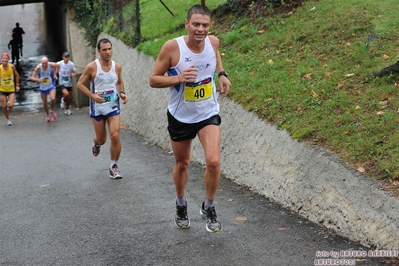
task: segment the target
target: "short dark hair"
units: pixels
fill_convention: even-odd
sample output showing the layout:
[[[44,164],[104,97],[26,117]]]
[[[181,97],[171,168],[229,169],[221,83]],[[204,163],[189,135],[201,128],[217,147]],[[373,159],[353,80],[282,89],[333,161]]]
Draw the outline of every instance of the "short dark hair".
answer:
[[[186,19],[189,20],[190,20],[193,14],[198,14],[205,15],[211,17],[211,12],[207,7],[200,4],[198,4],[193,6],[188,10]]]
[[[97,44],[97,49],[100,50],[101,46],[101,44],[110,43],[112,48],[112,44],[110,40],[106,38],[103,38],[99,40]]]

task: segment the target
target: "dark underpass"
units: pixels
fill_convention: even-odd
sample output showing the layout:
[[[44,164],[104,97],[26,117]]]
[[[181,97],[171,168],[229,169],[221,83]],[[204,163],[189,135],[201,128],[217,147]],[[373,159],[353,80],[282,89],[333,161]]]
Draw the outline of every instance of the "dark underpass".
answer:
[[[20,76],[20,92],[16,93],[15,112],[37,112],[42,106],[37,83],[29,80],[37,64],[39,64],[42,57],[47,56],[50,61],[58,61],[62,59],[61,54],[68,49],[68,32],[66,32],[66,23],[67,11],[63,6],[62,1],[8,1],[0,0],[0,16],[3,22],[0,27],[0,45],[1,53],[6,52],[10,53],[8,46],[9,42],[12,38],[12,30],[17,22],[24,31],[23,38],[23,52],[18,62],[14,62]],[[61,94],[57,92],[57,98],[58,102]]]

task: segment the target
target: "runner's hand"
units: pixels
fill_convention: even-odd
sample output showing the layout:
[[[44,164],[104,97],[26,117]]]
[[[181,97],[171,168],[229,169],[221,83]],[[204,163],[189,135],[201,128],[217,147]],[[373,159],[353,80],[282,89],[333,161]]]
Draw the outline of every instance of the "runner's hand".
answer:
[[[226,96],[228,93],[231,87],[231,83],[228,79],[228,78],[223,75],[222,74],[219,78],[219,89],[218,89],[220,94]]]

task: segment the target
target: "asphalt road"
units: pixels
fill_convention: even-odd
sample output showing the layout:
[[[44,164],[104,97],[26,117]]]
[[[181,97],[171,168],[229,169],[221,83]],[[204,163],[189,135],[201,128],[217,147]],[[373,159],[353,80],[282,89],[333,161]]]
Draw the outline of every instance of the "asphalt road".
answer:
[[[174,226],[175,199],[173,180],[171,175],[174,159],[169,152],[153,145],[127,128],[121,129],[122,151],[119,167],[125,177],[120,180],[111,180],[108,175],[109,155],[109,141],[104,145],[99,156],[95,158],[91,153],[93,131],[87,108],[79,110],[73,109],[73,116],[65,116],[57,106],[58,120],[45,123],[45,115],[40,102],[39,93],[30,87],[26,74],[23,78],[26,85],[17,96],[17,104],[11,115],[13,125],[8,127],[4,116],[0,113],[0,265],[238,265],[296,266],[307,265],[327,265],[327,262],[344,265],[395,265],[383,263],[390,258],[372,258],[363,254],[369,250],[302,218],[244,187],[239,186],[223,176],[217,196],[216,210],[225,229],[219,233],[208,233],[199,214],[200,205],[204,199],[203,166],[192,162],[186,194],[189,206],[188,211],[192,227],[184,231]],[[39,61],[44,45],[33,31],[40,31],[40,26],[34,26],[40,14],[34,5],[25,5],[24,9],[19,6],[1,7],[0,14],[2,21],[13,22],[17,18],[26,32],[32,26],[32,30],[24,42],[27,56],[23,58],[22,69],[29,73]],[[341,252],[355,252],[345,257],[336,256]],[[31,22],[22,14],[29,11]],[[0,46],[4,44],[4,29]],[[1,26],[12,27],[13,23]],[[330,261],[334,257],[339,260]]]
[[[12,112],[13,126],[6,126],[6,118],[0,117],[0,159],[1,163],[0,192],[0,265],[229,265],[314,265],[314,259],[329,259],[331,255],[319,251],[331,252],[368,250],[305,220],[241,186],[223,177],[218,191],[216,209],[225,229],[219,233],[208,233],[199,214],[200,205],[204,198],[203,167],[193,162],[190,168],[190,175],[186,195],[188,199],[191,228],[186,230],[179,229],[174,225],[175,199],[174,187],[171,172],[174,160],[172,155],[125,128],[121,129],[122,151],[119,166],[125,178],[119,180],[110,179],[107,171],[109,163],[109,141],[104,145],[99,156],[95,158],[91,153],[93,131],[87,108],[73,111],[73,115],[67,117],[57,108],[59,119],[46,124],[44,112],[38,106],[39,112],[25,112],[22,105]],[[381,260],[355,256],[346,259],[359,265],[384,265]]]

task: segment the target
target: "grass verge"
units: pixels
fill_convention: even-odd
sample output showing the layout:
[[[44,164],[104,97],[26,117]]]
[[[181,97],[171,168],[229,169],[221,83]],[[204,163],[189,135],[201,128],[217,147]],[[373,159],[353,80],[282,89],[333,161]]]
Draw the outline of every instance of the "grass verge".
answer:
[[[396,82],[397,76],[391,74],[375,79],[372,73],[395,63],[399,58],[398,50],[399,40],[399,21],[398,14],[394,8],[397,0],[388,0],[376,2],[372,0],[335,0],[305,1],[298,7],[293,9],[288,6],[278,9],[266,5],[259,7],[252,13],[250,5],[236,13],[227,12],[225,8],[219,6],[227,1],[206,0],[207,4],[212,10],[218,7],[213,18],[212,33],[217,35],[221,40],[221,49],[224,65],[234,86],[228,97],[240,104],[247,110],[254,113],[260,118],[288,131],[293,138],[323,147],[339,156],[359,171],[371,177],[379,179],[395,188],[399,186],[399,138],[398,114],[399,102]],[[146,54],[156,57],[161,47],[166,40],[186,33],[182,26],[187,8],[200,1],[180,1],[174,0],[169,3],[176,16],[172,16],[156,1],[142,1],[142,32],[147,41],[140,44],[137,48]]]

